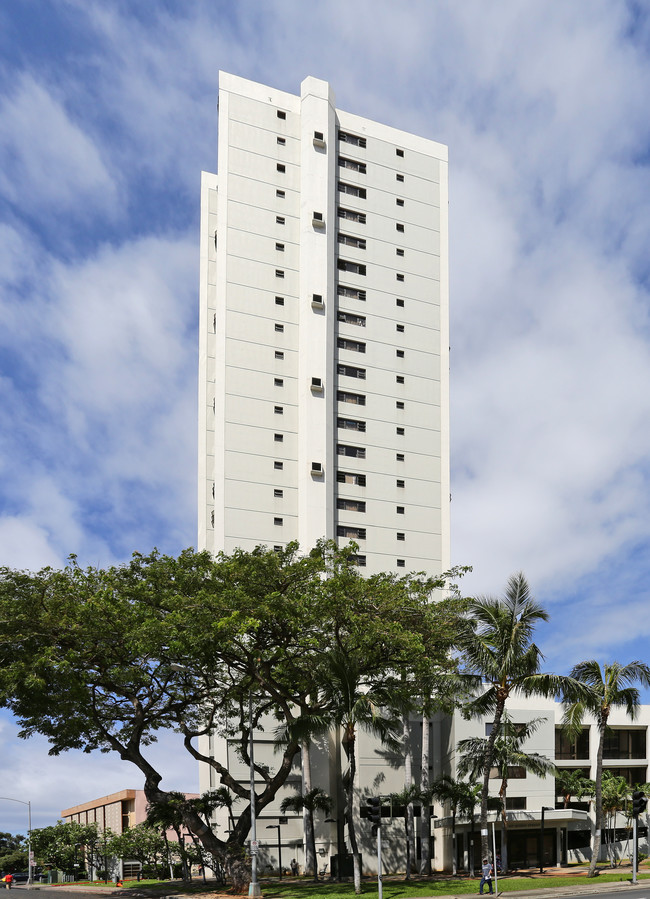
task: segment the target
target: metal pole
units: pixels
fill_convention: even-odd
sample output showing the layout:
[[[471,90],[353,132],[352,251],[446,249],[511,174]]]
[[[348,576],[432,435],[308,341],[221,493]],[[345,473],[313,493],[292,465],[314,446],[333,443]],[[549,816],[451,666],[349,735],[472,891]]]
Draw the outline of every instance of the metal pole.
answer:
[[[253,726],[252,699],[252,691],[249,691],[249,750],[250,772],[250,795],[251,817],[251,881],[249,887],[249,897],[257,897],[261,896],[261,890],[257,878],[257,854],[256,819],[254,753]]]
[[[28,887],[32,887],[32,876],[31,853],[31,801],[26,801],[17,799],[10,797],[0,797],[1,800],[18,802],[19,803],[28,806]]]
[[[493,853],[493,864],[495,880],[495,894],[498,895],[498,867],[496,863],[496,848],[495,827],[495,823],[493,820],[492,825],[492,831]]]
[[[541,813],[541,826],[540,849],[540,859],[539,857],[540,874],[544,874],[543,865],[544,839],[544,832],[545,812],[546,808],[542,806]]]
[[[637,873],[638,851],[638,833],[637,828],[638,820],[637,816],[634,816],[633,821],[633,877],[632,881],[635,885],[637,882]]]
[[[381,835],[382,829],[381,824],[377,826],[377,848],[378,870],[378,899],[383,899],[382,863],[382,850]]]
[[[32,829],[31,822],[31,801],[28,801],[28,887],[31,888],[32,886],[32,861],[31,838],[31,833]]]

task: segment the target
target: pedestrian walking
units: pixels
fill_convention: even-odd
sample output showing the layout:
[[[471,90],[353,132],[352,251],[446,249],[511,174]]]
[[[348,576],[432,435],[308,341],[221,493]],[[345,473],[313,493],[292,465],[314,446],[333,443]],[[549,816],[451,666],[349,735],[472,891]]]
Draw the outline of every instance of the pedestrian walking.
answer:
[[[479,890],[479,894],[483,895],[483,888],[485,884],[489,887],[489,893],[493,895],[492,877],[493,871],[493,867],[487,858],[484,858],[482,864],[482,875]]]

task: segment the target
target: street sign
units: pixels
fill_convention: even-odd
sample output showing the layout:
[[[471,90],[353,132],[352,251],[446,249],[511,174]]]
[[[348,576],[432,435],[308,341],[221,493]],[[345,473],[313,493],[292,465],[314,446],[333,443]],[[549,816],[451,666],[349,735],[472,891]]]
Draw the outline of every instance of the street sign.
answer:
[[[251,853],[257,853],[257,852],[259,848],[259,841],[257,840],[251,840],[250,843],[250,849]]]

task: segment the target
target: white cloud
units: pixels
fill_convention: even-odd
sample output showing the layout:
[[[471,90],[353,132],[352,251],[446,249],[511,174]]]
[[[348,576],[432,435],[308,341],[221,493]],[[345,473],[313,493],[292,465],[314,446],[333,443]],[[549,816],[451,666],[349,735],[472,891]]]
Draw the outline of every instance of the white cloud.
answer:
[[[116,199],[116,186],[105,166],[100,152],[93,140],[68,114],[63,103],[31,74],[23,73],[17,79],[10,92],[0,99],[0,119],[3,123],[0,141],[0,191],[22,210],[26,205],[33,214],[44,207],[55,208],[59,213],[74,214],[84,220],[100,210],[105,214],[114,212]]]
[[[6,516],[0,517],[0,565],[18,569],[38,570],[46,566],[59,567],[63,564],[63,560],[50,544],[50,536],[45,528],[41,526],[35,521],[24,515],[22,516]]]
[[[85,754],[80,751],[72,751],[56,756],[48,756],[48,742],[40,736],[18,741],[18,727],[5,713],[0,718],[0,779],[4,786],[3,790],[10,798],[31,802],[33,828],[43,827],[55,823],[63,809],[125,789],[143,789],[144,777],[133,763],[124,762],[114,753],[99,753]],[[172,733],[160,733],[158,742],[145,749],[145,755],[163,775],[161,786],[166,789],[198,793],[198,767],[182,746],[182,738]],[[27,809],[19,804],[0,801],[0,830],[16,833],[26,831]]]
[[[195,341],[194,247],[186,238],[150,238],[100,248],[93,257],[64,264],[41,252],[39,277],[32,277],[28,296],[15,293],[5,306],[7,328],[1,341],[8,348],[20,342],[26,371],[24,375],[12,372],[4,381],[3,435],[0,441],[0,471],[16,512],[7,522],[19,520],[35,534],[48,535],[50,551],[63,559],[72,551],[95,562],[128,556],[132,550],[147,551],[154,544],[177,548],[194,543],[195,401],[196,380],[193,348]],[[40,540],[34,542],[32,562],[27,548],[19,556],[22,564],[37,568],[44,554]],[[24,407],[25,390],[30,398],[30,408]]]

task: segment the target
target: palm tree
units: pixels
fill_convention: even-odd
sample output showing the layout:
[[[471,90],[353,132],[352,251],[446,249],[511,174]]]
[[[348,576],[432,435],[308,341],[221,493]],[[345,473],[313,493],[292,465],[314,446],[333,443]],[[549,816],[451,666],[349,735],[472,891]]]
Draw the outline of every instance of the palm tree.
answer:
[[[618,812],[626,809],[631,790],[629,785],[624,777],[615,775],[605,769],[603,773],[602,791],[603,817],[606,825],[605,832],[605,839],[611,867],[616,868],[616,861],[614,844],[616,840],[616,819]],[[610,830],[610,839],[607,839],[607,830]]]
[[[171,859],[172,855],[167,836],[167,831],[172,828],[176,834],[178,851],[181,859],[182,877],[184,881],[191,879],[187,854],[185,850],[183,831],[182,805],[185,801],[185,795],[177,791],[169,791],[170,800],[164,805],[148,805],[146,823],[153,827],[161,830],[167,846],[170,871],[173,877],[173,872]]]
[[[468,712],[475,717],[492,714],[492,729],[484,747],[484,756],[480,772],[483,776],[481,800],[481,829],[482,857],[489,856],[487,821],[490,771],[493,763],[494,745],[508,697],[514,692],[525,696],[538,695],[546,697],[560,695],[564,687],[565,678],[539,672],[543,655],[533,640],[533,632],[538,622],[548,620],[548,614],[533,598],[523,572],[509,578],[503,598],[485,597],[472,600],[468,609],[471,627],[461,640],[461,646],[465,659],[466,668],[483,686],[482,690],[467,706]]]
[[[601,666],[596,660],[579,662],[572,670],[570,676],[580,687],[579,692],[574,685],[568,685],[564,697],[565,705],[564,724],[570,736],[578,735],[585,714],[590,714],[595,718],[599,737],[596,766],[595,789],[595,834],[588,876],[594,876],[600,852],[603,819],[602,782],[604,740],[611,708],[624,708],[629,718],[634,719],[640,703],[639,690],[632,684],[639,683],[644,686],[650,686],[650,666],[637,660],[625,665],[615,662]]]
[[[567,809],[572,796],[574,796],[579,802],[585,796],[593,796],[595,791],[595,782],[586,777],[580,769],[558,769],[556,775],[556,796],[562,796],[564,809]]]
[[[501,844],[502,868],[507,871],[507,815],[506,808],[508,779],[510,775],[510,769],[518,767],[538,776],[543,777],[556,772],[555,764],[545,756],[538,753],[528,753],[523,750],[523,744],[538,728],[544,718],[536,718],[521,724],[513,722],[505,713],[500,723],[498,735],[493,743],[493,759],[492,764],[501,780],[499,792],[502,832]],[[489,738],[470,738],[458,742],[458,750],[462,755],[458,768],[459,774],[474,777],[482,770],[485,756],[485,746]]]
[[[348,760],[348,769],[344,777],[344,785],[346,797],[345,817],[353,860],[354,885],[355,893],[361,893],[361,861],[356,834],[354,808],[354,795],[356,780],[356,735],[359,727],[374,734],[393,749],[399,750],[400,720],[386,711],[394,707],[394,693],[388,686],[376,688],[362,676],[361,667],[352,655],[336,650],[328,658],[328,684],[322,695],[322,706],[332,711],[328,722],[340,728],[342,732],[341,742]]]
[[[289,811],[299,812],[306,812],[309,819],[309,828],[308,832],[311,836],[312,843],[310,848],[313,861],[313,878],[318,883],[318,868],[316,857],[314,822],[314,811],[321,811],[328,815],[331,811],[332,801],[328,795],[320,788],[313,788],[304,794],[300,793],[284,798],[280,806],[282,813]]]

